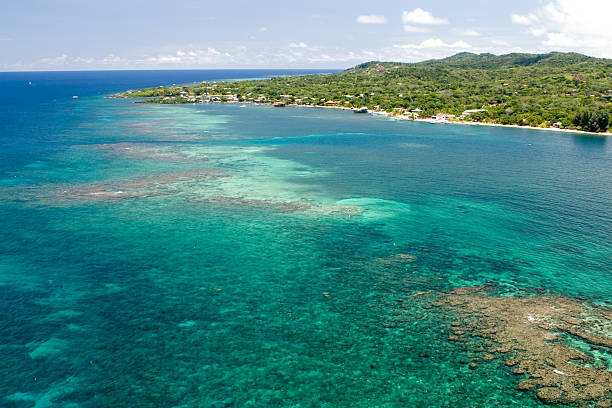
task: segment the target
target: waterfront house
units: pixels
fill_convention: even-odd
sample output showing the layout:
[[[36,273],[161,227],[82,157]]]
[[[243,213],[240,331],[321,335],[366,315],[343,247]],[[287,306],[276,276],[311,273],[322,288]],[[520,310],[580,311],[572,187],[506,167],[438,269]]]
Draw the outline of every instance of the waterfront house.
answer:
[[[440,121],[447,121],[451,119],[453,119],[457,116],[444,113],[439,113],[434,116],[432,116],[432,119]]]

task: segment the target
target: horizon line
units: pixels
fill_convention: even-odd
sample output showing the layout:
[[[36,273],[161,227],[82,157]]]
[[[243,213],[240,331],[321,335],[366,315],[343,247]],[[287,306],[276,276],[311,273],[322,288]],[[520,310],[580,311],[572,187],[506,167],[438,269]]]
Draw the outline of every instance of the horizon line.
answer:
[[[153,68],[144,68],[140,69],[136,68],[131,69],[129,68],[119,68],[115,69],[60,69],[56,70],[52,69],[41,69],[6,71],[0,71],[0,74],[11,73],[36,73],[53,72],[57,73],[64,72],[102,72],[149,71],[192,71],[215,70],[237,70],[264,71],[278,70],[291,71],[301,70],[299,71],[338,71],[347,69],[349,68],[161,68],[157,69]]]
[[[46,68],[25,70],[0,71],[0,73],[57,72],[103,72],[126,71],[186,71],[209,70],[307,70],[318,71],[322,70],[331,71],[337,71],[350,69],[362,64],[374,62],[409,64],[416,64],[424,62],[444,60],[462,54],[470,54],[479,56],[486,55],[491,55],[498,57],[517,54],[538,56],[542,55],[557,54],[575,54],[594,59],[605,60],[611,60],[612,58],[602,57],[597,57],[575,51],[559,51],[537,52],[514,52],[497,54],[489,52],[484,52],[478,53],[467,51],[462,51],[445,57],[424,59],[417,61],[409,62],[385,60],[369,60],[360,62],[347,66],[333,68],[329,67],[323,68],[273,68],[269,67],[257,68],[229,68],[225,67],[219,68],[113,68],[107,69],[103,68],[81,69],[77,68],[73,69],[69,68],[63,69],[50,69]]]

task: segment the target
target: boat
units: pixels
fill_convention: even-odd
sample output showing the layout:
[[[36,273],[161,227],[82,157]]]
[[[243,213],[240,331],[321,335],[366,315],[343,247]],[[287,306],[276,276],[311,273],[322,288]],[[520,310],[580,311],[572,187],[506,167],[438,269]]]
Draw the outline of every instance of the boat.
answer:
[[[75,95],[71,97],[74,99],[78,99],[78,97],[79,96]]]
[[[284,102],[277,102],[272,105],[275,107],[284,107],[286,106]]]
[[[356,113],[368,113],[368,108],[366,107],[362,107],[360,108],[355,108],[353,111]]]
[[[244,105],[240,105],[240,108],[244,108],[247,106],[243,104]]]

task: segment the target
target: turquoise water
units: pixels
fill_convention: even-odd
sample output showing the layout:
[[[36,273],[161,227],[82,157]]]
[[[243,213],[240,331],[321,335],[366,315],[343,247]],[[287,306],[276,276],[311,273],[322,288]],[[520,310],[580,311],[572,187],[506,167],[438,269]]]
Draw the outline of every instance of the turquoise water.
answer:
[[[10,407],[271,407],[540,406],[534,395],[515,391],[516,378],[499,361],[481,362],[475,371],[460,362],[477,356],[469,346],[448,342],[449,316],[429,306],[428,295],[411,296],[417,292],[437,293],[454,287],[496,282],[503,296],[544,291],[612,305],[612,148],[609,138],[538,131],[400,122],[327,109],[226,105],[151,106],[103,97],[103,91],[90,92],[74,101],[67,95],[7,108],[0,132],[3,150],[0,168],[0,351],[0,405]]]

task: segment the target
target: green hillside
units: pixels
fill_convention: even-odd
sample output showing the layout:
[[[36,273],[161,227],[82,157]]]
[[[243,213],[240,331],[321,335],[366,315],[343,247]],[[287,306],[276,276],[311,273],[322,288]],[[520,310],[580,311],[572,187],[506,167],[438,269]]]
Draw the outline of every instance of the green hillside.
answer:
[[[170,88],[154,88],[121,94],[127,97],[155,97],[148,102],[167,103],[181,103],[212,99],[209,95],[216,95],[216,99],[261,102],[273,102],[282,101],[289,104],[352,107],[366,106],[370,109],[378,109],[403,115],[413,110],[420,110],[420,117],[443,113],[460,116],[467,109],[482,109],[486,110],[468,116],[463,120],[548,127],[560,122],[562,127],[594,131],[607,131],[612,107],[612,60],[594,58],[579,54],[554,52],[546,54],[522,54],[516,53],[504,55],[461,53],[447,58],[416,63],[368,62],[335,74],[282,77],[269,79],[194,85]]]

